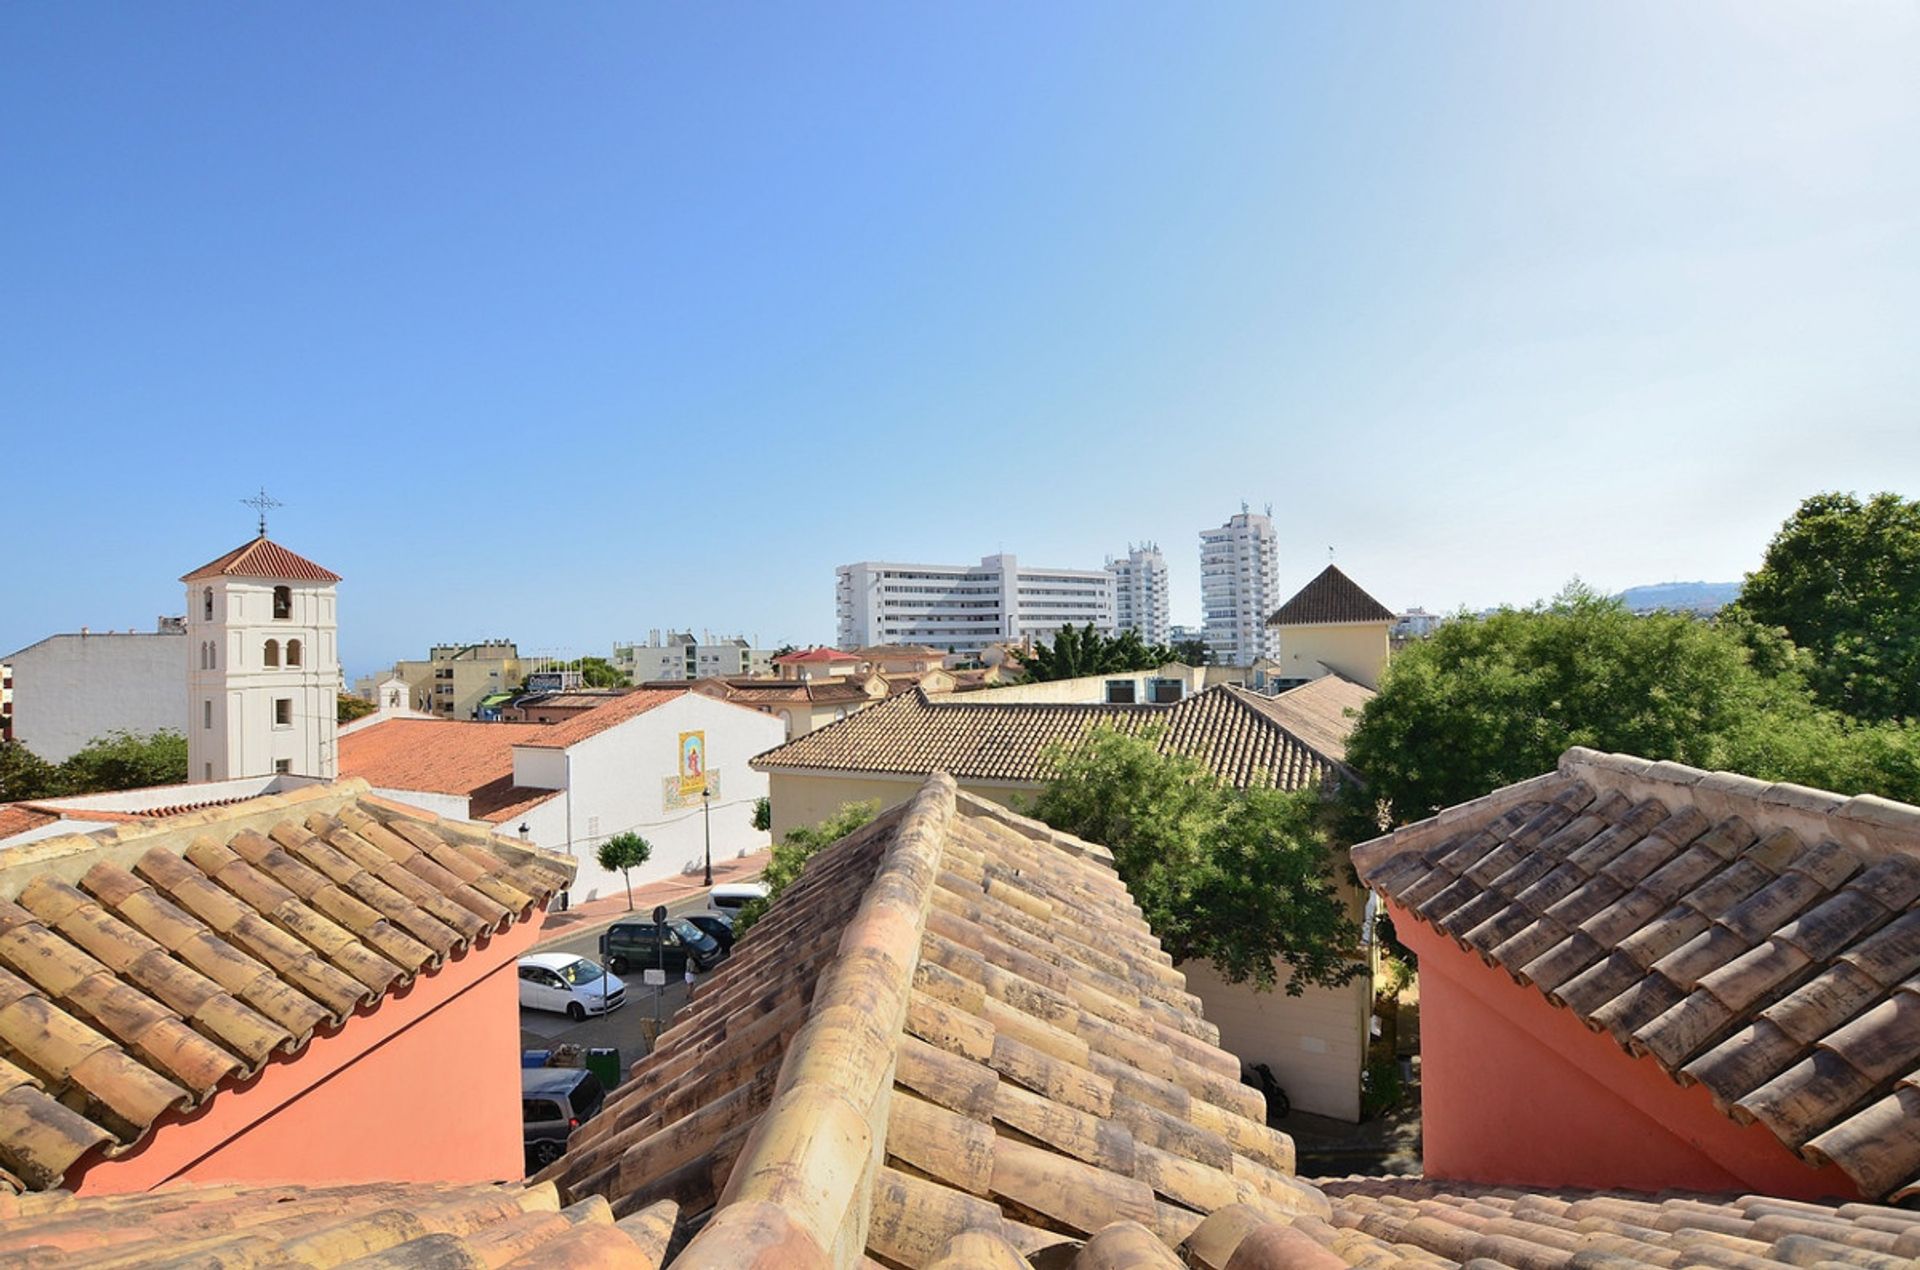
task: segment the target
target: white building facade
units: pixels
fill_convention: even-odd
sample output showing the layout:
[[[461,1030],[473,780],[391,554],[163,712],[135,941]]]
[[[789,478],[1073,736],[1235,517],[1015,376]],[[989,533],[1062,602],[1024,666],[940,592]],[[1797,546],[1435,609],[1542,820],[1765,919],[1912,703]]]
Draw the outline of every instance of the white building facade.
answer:
[[[182,672],[189,640],[174,619],[162,618],[155,633],[81,631],[49,637],[0,659],[0,683],[10,679],[13,684],[9,732],[12,738],[47,762],[60,763],[94,740],[120,730],[140,734],[184,731],[188,717],[187,684]]]
[[[1243,509],[1220,527],[1201,531],[1201,570],[1205,641],[1216,665],[1251,666],[1259,657],[1277,657],[1277,639],[1266,623],[1282,598],[1277,594],[1278,554],[1277,542],[1270,516]]]
[[[1110,560],[1106,567],[1115,580],[1115,631],[1133,630],[1147,644],[1165,644],[1171,634],[1166,561],[1156,544],[1130,547],[1127,558]]]
[[[885,644],[922,644],[949,652],[978,653],[994,643],[1031,639],[1049,640],[1062,626],[1090,624],[1107,635],[1115,632],[1115,576],[1108,571],[1021,567],[1013,554],[985,556],[977,566],[866,562],[843,565],[837,569],[836,606],[839,648],[850,650]]]
[[[189,779],[201,783],[286,773],[331,781],[337,774],[337,696],[341,683],[337,644],[336,574],[269,541],[263,535],[184,577],[188,606],[186,630]]]
[[[646,644],[614,644],[611,664],[626,673],[631,682],[689,681],[712,677],[770,676],[775,650],[755,648],[742,636],[716,638],[709,630],[697,638],[692,631],[681,632],[652,630]]]

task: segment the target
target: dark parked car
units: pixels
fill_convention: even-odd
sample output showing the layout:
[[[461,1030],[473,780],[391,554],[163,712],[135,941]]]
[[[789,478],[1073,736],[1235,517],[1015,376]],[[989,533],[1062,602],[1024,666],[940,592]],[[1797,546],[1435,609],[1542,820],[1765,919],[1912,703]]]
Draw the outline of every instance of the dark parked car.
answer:
[[[713,912],[698,912],[685,915],[686,920],[710,936],[718,945],[723,955],[730,955],[734,943],[733,924],[731,917],[723,913]]]
[[[617,922],[600,936],[599,948],[603,961],[616,974],[662,967],[669,973],[682,973],[690,967],[697,972],[703,972],[718,964],[725,955],[714,939],[684,918],[670,918],[666,924],[666,939],[663,959],[658,928],[651,921]]]
[[[524,1138],[527,1169],[530,1173],[558,1158],[565,1150],[570,1132],[599,1111],[604,1099],[604,1088],[595,1073],[584,1068],[522,1068]]]

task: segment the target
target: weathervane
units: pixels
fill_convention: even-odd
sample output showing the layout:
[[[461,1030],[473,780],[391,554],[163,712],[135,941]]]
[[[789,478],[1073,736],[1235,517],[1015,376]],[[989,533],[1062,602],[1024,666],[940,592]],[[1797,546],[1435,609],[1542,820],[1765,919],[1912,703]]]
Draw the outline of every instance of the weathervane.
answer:
[[[269,496],[262,486],[256,496],[239,500],[244,504],[255,508],[259,516],[258,527],[259,535],[265,538],[267,531],[267,510],[282,507],[283,503]]]

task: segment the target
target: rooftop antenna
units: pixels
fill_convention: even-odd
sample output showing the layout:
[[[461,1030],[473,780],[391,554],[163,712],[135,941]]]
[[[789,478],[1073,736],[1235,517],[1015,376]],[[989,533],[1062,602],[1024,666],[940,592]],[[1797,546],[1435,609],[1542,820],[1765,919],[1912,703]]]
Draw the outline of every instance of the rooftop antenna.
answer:
[[[258,532],[260,537],[265,537],[267,533],[267,511],[284,506],[282,502],[273,498],[261,487],[256,496],[239,500],[244,505],[254,507],[258,514]]]

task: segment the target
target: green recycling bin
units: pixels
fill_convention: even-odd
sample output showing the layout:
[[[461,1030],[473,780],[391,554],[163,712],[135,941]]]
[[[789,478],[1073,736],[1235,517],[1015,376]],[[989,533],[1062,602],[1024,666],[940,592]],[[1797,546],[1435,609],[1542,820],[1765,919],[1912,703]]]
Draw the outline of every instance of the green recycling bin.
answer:
[[[621,1083],[623,1075],[619,1049],[610,1047],[585,1049],[583,1066],[594,1073],[605,1090],[611,1091]]]

